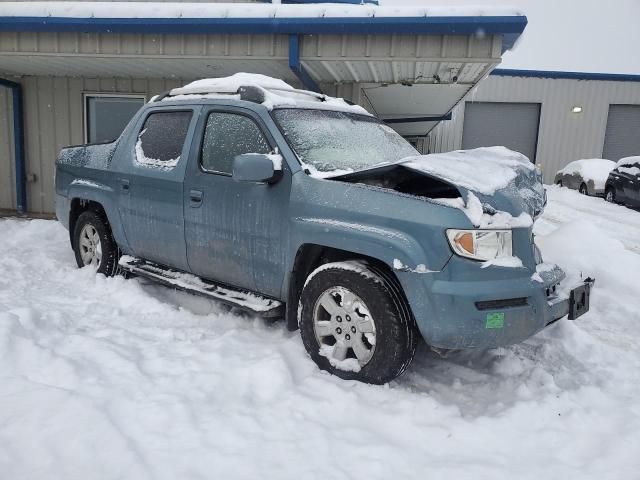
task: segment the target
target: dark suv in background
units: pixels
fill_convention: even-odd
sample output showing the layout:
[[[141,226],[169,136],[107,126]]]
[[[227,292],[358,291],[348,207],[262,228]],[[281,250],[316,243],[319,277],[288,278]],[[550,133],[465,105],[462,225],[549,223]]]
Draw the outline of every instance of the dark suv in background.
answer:
[[[608,202],[624,204],[633,207],[640,207],[640,156],[634,156],[621,159],[617,163],[616,167],[610,173],[605,186],[605,198]]]

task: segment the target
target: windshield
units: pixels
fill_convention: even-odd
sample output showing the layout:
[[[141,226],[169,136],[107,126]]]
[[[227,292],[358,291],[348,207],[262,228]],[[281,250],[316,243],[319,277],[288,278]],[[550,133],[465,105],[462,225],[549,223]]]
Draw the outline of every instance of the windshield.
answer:
[[[313,174],[324,176],[336,175],[366,169],[381,164],[397,162],[403,158],[420,154],[408,142],[392,129],[375,118],[345,112],[302,109],[279,109],[273,114],[290,145],[306,168]]]

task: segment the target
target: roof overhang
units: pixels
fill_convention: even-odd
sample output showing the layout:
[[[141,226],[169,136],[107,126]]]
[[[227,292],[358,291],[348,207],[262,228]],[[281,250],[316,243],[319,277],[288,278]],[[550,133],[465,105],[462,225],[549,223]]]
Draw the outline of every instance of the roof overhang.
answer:
[[[353,84],[362,85],[365,98],[348,98],[362,103],[383,118],[392,118],[396,129],[405,135],[425,135],[442,118],[483,78],[500,64],[502,54],[512,46],[527,24],[526,17],[503,9],[417,8],[397,8],[366,5],[301,5],[158,3],[128,2],[125,8],[115,10],[112,2],[5,2],[0,13],[0,74],[19,76],[24,75],[144,78],[177,78],[187,80],[205,77],[222,77],[241,71],[266,74],[309,89],[324,89]]]
[[[285,18],[97,18],[0,16],[0,32],[54,32],[109,33],[180,34],[208,34],[213,33],[234,34],[310,34],[379,35],[464,35],[485,36],[498,35],[502,36],[502,53],[512,48],[515,42],[528,24],[525,16],[506,17],[500,16],[385,17]]]

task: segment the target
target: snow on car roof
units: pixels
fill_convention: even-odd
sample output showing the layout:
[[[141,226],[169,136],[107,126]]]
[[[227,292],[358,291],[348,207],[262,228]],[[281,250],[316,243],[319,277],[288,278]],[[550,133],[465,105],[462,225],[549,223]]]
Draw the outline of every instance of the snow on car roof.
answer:
[[[400,17],[485,16],[508,16],[521,15],[518,11],[509,7],[427,7],[421,6],[397,7],[383,7],[372,5],[317,4],[312,5],[237,3],[128,2],[127,2],[2,2],[2,16],[83,18],[310,18],[379,17],[387,18]]]
[[[576,160],[571,162],[558,172],[559,174],[570,175],[579,175],[583,180],[588,181],[590,180],[594,182],[595,188],[600,189],[604,188],[605,183],[611,170],[616,167],[616,163],[610,160],[597,158],[593,159],[584,159]]]
[[[633,166],[637,164],[640,164],[640,156],[632,156],[630,157],[626,157],[621,159],[617,162],[617,166]]]
[[[359,105],[351,105],[341,98],[337,98],[304,90],[298,90],[282,80],[259,74],[241,72],[228,77],[201,79],[170,91],[170,95],[162,99],[163,101],[205,99],[235,98],[239,100],[238,90],[242,87],[257,87],[263,92],[264,98],[263,105],[269,109],[286,107],[307,108],[347,112],[372,116],[369,112]]]

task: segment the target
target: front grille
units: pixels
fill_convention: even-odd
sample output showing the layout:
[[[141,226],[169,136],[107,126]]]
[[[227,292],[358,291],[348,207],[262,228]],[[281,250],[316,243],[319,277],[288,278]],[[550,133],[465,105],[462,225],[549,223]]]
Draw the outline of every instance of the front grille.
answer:
[[[505,308],[526,306],[528,303],[526,297],[522,297],[518,298],[500,300],[480,301],[475,303],[478,310],[488,310],[501,309]]]

